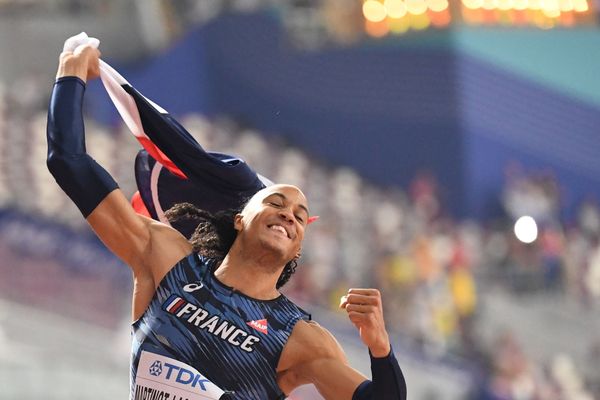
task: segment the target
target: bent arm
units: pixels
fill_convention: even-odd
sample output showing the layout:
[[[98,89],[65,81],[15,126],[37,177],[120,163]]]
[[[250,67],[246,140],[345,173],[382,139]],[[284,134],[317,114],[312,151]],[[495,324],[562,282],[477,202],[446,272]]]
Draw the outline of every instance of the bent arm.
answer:
[[[296,326],[284,349],[279,368],[279,383],[283,390],[288,392],[303,384],[312,383],[326,400],[406,400],[406,386],[403,375],[391,350],[386,357],[378,358],[371,356],[372,381],[350,366],[341,347],[331,333],[314,322],[299,322]]]
[[[136,215],[119,189],[117,184],[106,170],[105,170],[86,153],[82,106],[85,89],[85,80],[89,77],[97,76],[98,50],[84,46],[77,54],[69,52],[62,53],[56,82],[54,86],[49,107],[47,129],[48,151],[47,166],[59,185],[77,206],[97,234],[107,247],[134,269],[141,264],[141,257],[150,240],[149,224]]]
[[[313,321],[300,321],[296,325],[282,353],[278,367],[278,383],[284,392],[289,393],[299,386],[306,384],[314,384],[321,395],[326,399],[336,399],[351,400],[356,388],[367,379],[363,374],[350,367],[342,348],[331,333]]]
[[[355,391],[352,400],[368,400],[372,399],[395,400],[399,399],[405,400],[407,396],[407,391],[405,379],[391,347],[383,316],[383,304],[380,291],[376,289],[350,289],[346,295],[342,297],[340,307],[345,309],[350,320],[356,327],[364,344],[368,347],[371,360],[372,381],[364,381]]]
[[[405,379],[392,351],[386,358],[375,358],[371,355],[371,362],[372,380],[368,380],[351,367],[341,360],[331,359],[317,360],[309,367],[312,372],[310,381],[314,384],[322,395],[327,399],[368,400],[406,400],[407,394]]]

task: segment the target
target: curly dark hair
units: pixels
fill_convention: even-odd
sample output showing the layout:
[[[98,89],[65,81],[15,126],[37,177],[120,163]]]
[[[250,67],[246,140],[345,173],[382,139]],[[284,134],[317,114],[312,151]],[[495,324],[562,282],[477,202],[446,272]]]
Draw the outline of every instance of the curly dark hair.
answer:
[[[192,245],[193,251],[204,257],[210,258],[222,261],[230,250],[237,235],[237,232],[234,227],[234,216],[242,211],[243,206],[239,209],[232,209],[218,212],[213,214],[205,210],[200,209],[189,203],[179,203],[170,208],[165,214],[170,223],[186,220],[198,221],[198,225],[189,239]],[[278,289],[285,285],[294,273],[298,264],[295,259],[287,263],[277,281],[276,288]]]

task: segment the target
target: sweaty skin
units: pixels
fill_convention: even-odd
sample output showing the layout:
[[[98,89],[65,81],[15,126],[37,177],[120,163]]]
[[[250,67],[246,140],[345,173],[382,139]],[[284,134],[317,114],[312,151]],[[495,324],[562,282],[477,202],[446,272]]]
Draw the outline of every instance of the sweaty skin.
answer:
[[[241,213],[235,217],[234,224],[238,234],[232,248],[214,274],[221,282],[253,298],[266,300],[277,297],[276,282],[286,263],[299,255],[309,215],[306,197],[297,187],[288,185],[274,185],[262,190],[255,195]],[[134,278],[132,317],[135,321],[142,315],[148,306],[160,281],[177,262],[192,252],[192,246],[178,231],[166,225],[135,213],[120,189],[116,189],[103,199],[87,218],[88,223],[106,246],[132,269]],[[349,366],[343,351],[331,333],[314,322],[299,321],[296,325],[284,349],[277,368],[278,385],[286,394],[302,384],[313,383],[325,398],[350,400],[357,386],[368,378]],[[350,320],[358,329],[363,342],[375,357],[386,357],[390,351],[390,345],[383,318],[381,296],[376,289],[350,289],[340,305],[346,310]],[[81,45],[72,52],[61,52],[57,77],[76,76],[85,81],[99,77],[99,51],[88,45]]]

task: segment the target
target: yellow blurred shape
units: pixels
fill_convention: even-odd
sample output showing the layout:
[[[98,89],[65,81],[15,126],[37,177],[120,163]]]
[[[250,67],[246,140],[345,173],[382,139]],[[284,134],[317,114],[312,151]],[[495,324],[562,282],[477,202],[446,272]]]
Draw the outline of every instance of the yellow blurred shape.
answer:
[[[528,0],[513,0],[513,8],[516,10],[523,10],[527,9],[528,5]]]
[[[589,10],[589,6],[587,0],[574,0],[574,10],[577,12],[585,12]]]
[[[483,0],[463,0],[462,3],[466,8],[473,10],[480,8],[483,6]]]
[[[423,0],[406,0],[406,5],[407,11],[411,14],[416,16],[424,14],[427,10],[427,5],[425,1]]]
[[[391,32],[398,35],[406,33],[410,28],[411,25],[409,16],[405,16],[405,17],[397,19],[390,19],[389,22],[389,27]]]
[[[386,9],[383,4],[378,1],[374,0],[368,0],[363,3],[363,12],[364,16],[368,21],[376,23],[383,21],[386,17]]]
[[[543,0],[541,5],[542,7],[542,13],[549,18],[556,18],[560,16],[560,10],[558,0]]]
[[[492,10],[497,8],[497,1],[495,0],[483,0],[482,8],[486,9],[487,10]]]
[[[426,14],[421,14],[419,15],[415,15],[411,16],[410,21],[412,29],[417,30],[424,30],[428,28],[430,26],[431,22],[429,16]]]
[[[434,12],[439,12],[443,11],[448,8],[449,5],[447,0],[427,0],[427,5],[430,10]]]
[[[448,338],[456,332],[458,322],[457,317],[452,306],[445,302],[439,302],[433,306],[432,315],[433,324],[437,332],[441,334],[444,338]]]
[[[506,11],[507,10],[509,10],[513,8],[513,0],[498,0],[497,3],[497,5],[498,9]]]
[[[461,269],[452,272],[449,277],[449,285],[456,309],[461,316],[467,316],[472,314],[475,310],[477,305],[476,284],[472,276],[468,271]]]
[[[402,0],[385,0],[384,5],[387,11],[387,15],[391,18],[397,18],[395,19],[401,18],[405,16],[407,12],[407,8],[405,2]]]
[[[539,28],[544,29],[552,29],[555,25],[554,20],[551,18],[546,17],[545,14],[540,12],[541,13],[536,13],[536,14],[533,20],[534,24]]]
[[[479,8],[483,7],[483,0],[463,0],[463,5],[469,9],[471,10],[475,10]]]
[[[394,285],[399,286],[407,286],[415,282],[417,273],[417,268],[413,261],[410,257],[404,256],[396,256],[391,259],[389,265],[389,277]],[[406,24],[408,30],[408,20]]]
[[[537,10],[541,9],[542,5],[542,0],[529,0],[528,3],[528,8],[531,10]]]
[[[573,10],[574,9],[573,2],[570,0],[559,0],[559,7],[562,12],[568,12]]]

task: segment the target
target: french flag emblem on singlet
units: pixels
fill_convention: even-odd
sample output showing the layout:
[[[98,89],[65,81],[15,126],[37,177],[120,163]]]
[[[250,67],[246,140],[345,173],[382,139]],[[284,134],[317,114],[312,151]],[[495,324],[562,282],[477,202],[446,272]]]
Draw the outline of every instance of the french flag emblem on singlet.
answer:
[[[185,304],[186,304],[186,301],[180,297],[172,294],[167,300],[164,304],[164,309],[168,312],[172,314],[176,314],[177,311]]]

